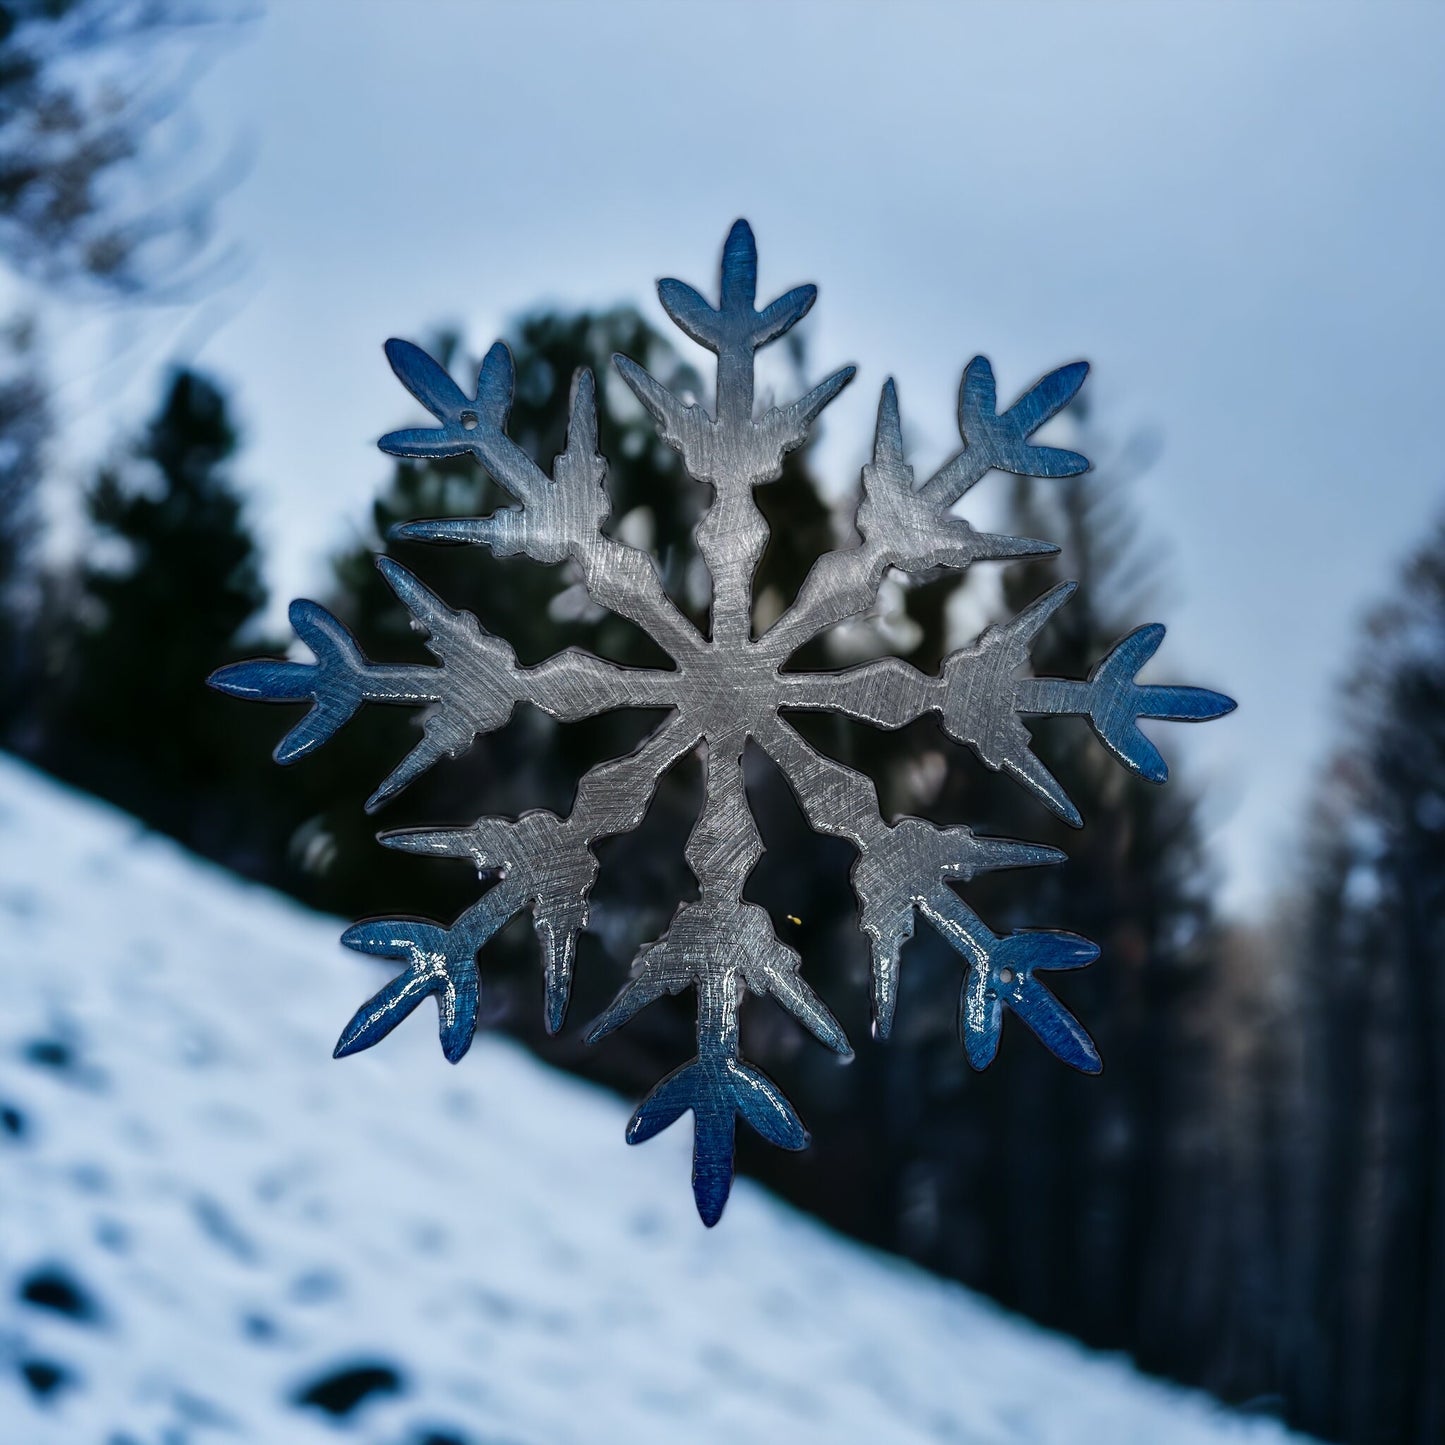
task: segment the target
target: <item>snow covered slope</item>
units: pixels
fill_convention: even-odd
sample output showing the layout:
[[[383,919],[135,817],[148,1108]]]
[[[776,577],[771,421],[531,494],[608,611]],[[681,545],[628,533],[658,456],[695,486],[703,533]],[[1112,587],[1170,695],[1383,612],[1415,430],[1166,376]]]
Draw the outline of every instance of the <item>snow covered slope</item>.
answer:
[[[717,1231],[701,1228],[688,1190],[686,1124],[636,1150],[622,1145],[625,1103],[545,1068],[502,1038],[482,1037],[458,1069],[440,1059],[429,1005],[377,1051],[338,1064],[329,1057],[337,1029],[383,974],[335,942],[341,926],[200,863],[124,818],[0,758],[0,1440],[7,1445],[166,1445],[244,1440],[272,1445],[361,1438],[387,1445],[566,1445],[570,1442],[967,1442],[971,1445],[1190,1445],[1287,1437],[1025,1324],[960,1289],[835,1237],[742,1180]]]

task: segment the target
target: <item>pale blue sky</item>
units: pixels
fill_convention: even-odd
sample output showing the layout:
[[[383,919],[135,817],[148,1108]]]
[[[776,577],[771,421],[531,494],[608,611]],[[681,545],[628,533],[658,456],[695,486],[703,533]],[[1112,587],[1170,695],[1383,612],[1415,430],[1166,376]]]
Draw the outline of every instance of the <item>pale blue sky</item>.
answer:
[[[1363,604],[1384,589],[1445,496],[1437,433],[1445,298],[1445,6],[1422,4],[530,4],[278,0],[204,78],[194,110],[211,137],[252,141],[255,163],[221,208],[222,230],[250,256],[246,277],[199,316],[174,316],[125,359],[78,383],[84,407],[131,416],[148,404],[170,337],[235,384],[251,442],[245,463],[281,600],[311,587],[388,470],[373,439],[415,413],[383,363],[381,341],[458,317],[480,348],[515,311],[540,299],[647,302],[659,273],[711,284],[722,235],[737,214],[755,225],[764,287],[818,281],[821,301],[807,324],[814,367],[858,362],[860,378],[829,412],[825,455],[839,487],[853,480],[883,377],[893,374],[924,466],[951,449],[957,376],[970,355],[988,353],[1009,395],[1054,364],[1087,356],[1098,425],[1119,438],[1146,426],[1163,436],[1162,458],[1137,488],[1147,530],[1169,548],[1174,579],[1158,610],[1170,630],[1156,675],[1222,687],[1242,704],[1228,721],[1156,735],[1211,797],[1210,814],[1233,905],[1251,907],[1285,864],[1310,775],[1327,746],[1330,699]]]

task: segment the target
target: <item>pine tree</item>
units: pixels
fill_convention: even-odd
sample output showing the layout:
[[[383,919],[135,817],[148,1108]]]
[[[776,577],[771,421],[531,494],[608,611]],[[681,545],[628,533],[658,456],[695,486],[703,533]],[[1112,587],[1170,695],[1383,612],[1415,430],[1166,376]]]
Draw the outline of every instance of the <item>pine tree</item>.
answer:
[[[14,742],[16,721],[26,713],[40,663],[33,628],[39,604],[39,580],[35,553],[40,533],[39,496],[51,426],[50,405],[35,355],[33,329],[27,322],[14,322],[0,333],[0,468],[0,734]]]
[[[160,408],[138,441],[99,474],[85,498],[93,535],[84,559],[63,588],[68,601],[60,668],[41,750],[46,765],[204,851],[229,856],[219,799],[239,786],[227,736],[239,744],[235,719],[203,688],[207,673],[236,655],[235,641],[265,602],[258,550],[227,468],[239,442],[225,395],[213,380],[182,369],[170,377]],[[243,738],[249,741],[263,732],[249,724]]]
[[[1405,569],[1394,598],[1370,616],[1346,698],[1341,746],[1309,817],[1307,899],[1298,955],[1304,1015],[1305,1069],[1296,1117],[1298,1180],[1290,1196],[1295,1253],[1290,1326],[1299,1343],[1294,1362],[1295,1417],[1305,1427],[1354,1442],[1436,1442],[1445,1435],[1445,1178],[1445,661],[1445,524],[1444,520]]]

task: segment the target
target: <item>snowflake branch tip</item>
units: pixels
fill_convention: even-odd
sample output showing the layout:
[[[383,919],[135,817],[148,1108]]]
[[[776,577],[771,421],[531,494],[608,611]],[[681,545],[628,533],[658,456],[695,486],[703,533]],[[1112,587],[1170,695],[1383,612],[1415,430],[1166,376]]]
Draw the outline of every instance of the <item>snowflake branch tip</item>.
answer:
[[[942,887],[920,902],[922,910],[932,927],[966,959],[968,970],[960,993],[959,1030],[969,1062],[978,1071],[992,1063],[999,1045],[1004,1009],[1017,1013],[1053,1055],[1084,1073],[1097,1073],[1103,1068],[1096,1048],[1083,1027],[1034,975],[1039,972],[1079,968],[1091,963],[1100,953],[1096,944],[1075,934],[1053,931],[1019,931],[1000,938],[992,933],[953,890]]]
[[[724,314],[752,309],[756,296],[757,272],[757,248],[753,231],[745,218],[738,218],[733,224],[725,241],[720,270],[720,311]]]
[[[691,285],[668,277],[658,282],[658,296],[668,315],[691,339],[717,353],[731,346],[757,350],[779,337],[805,316],[816,300],[816,286],[805,285],[794,288],[759,311],[754,311],[757,283],[757,248],[749,223],[740,219],[733,225],[724,244],[720,273],[720,305],[714,308]]]
[[[995,469],[1020,475],[1053,478],[1069,477],[1089,470],[1088,458],[1069,450],[1030,444],[1030,435],[1074,399],[1089,370],[1087,362],[1072,363],[1045,375],[1004,413],[997,412],[997,386],[990,361],[977,355],[965,370],[960,386],[958,420],[965,449],[935,474],[923,491],[937,505],[951,505],[989,471]]]
[[[813,388],[800,399],[784,407],[767,411],[759,423],[760,428],[767,429],[776,410],[779,419],[776,425],[780,434],[789,438],[800,432],[798,445],[804,439],[812,423],[822,411],[855,377],[857,368],[851,364],[839,369]]]
[[[337,1059],[365,1050],[384,1038],[430,994],[437,999],[440,1045],[447,1060],[456,1064],[469,1048],[475,1029],[479,985],[475,953],[503,920],[490,920],[480,933],[459,923],[450,930],[424,920],[388,919],[358,923],[342,934],[342,944],[357,951],[409,963],[407,968],[362,1005],[343,1031],[333,1053]]]
[[[797,952],[777,939],[769,914],[758,905],[743,902],[730,909],[713,908],[699,921],[704,929],[725,936],[747,987],[756,994],[772,996],[827,1047],[845,1058],[852,1057],[852,1048],[840,1024],[800,973],[801,959]]]
[[[207,680],[210,686],[234,696],[262,702],[313,702],[312,710],[280,740],[272,755],[279,764],[291,764],[328,742],[366,701],[411,705],[434,701],[437,693],[428,677],[435,669],[370,664],[344,625],[320,604],[300,598],[289,608],[289,618],[299,639],[312,651],[316,661],[309,663],[278,659],[253,659],[221,668]]]
[[[872,466],[873,472],[894,477],[911,491],[913,483],[913,469],[906,462],[895,378],[887,377],[881,389],[876,419]]]
[[[672,278],[665,278],[657,283],[659,299],[669,317],[692,340],[716,352],[727,342],[727,325],[723,312],[712,306],[690,285]],[[759,349],[784,334],[807,314],[816,300],[816,286],[805,285],[790,290],[745,322],[744,340],[754,349]],[[746,304],[751,309],[750,297]]]
[[[1233,699],[1208,689],[1182,686],[1138,685],[1133,679],[1156,652],[1166,632],[1162,623],[1142,627],[1127,636],[1100,662],[1089,679],[1089,720],[1101,742],[1122,764],[1155,783],[1167,781],[1168,768],[1157,748],[1135,725],[1138,718],[1193,722],[1209,720],[1229,714],[1237,707]]]
[[[393,337],[384,344],[384,353],[394,373],[410,393],[439,420],[446,423],[469,405],[469,401],[445,368],[415,343]]]
[[[697,403],[684,403],[634,360],[620,353],[613,353],[612,360],[614,366],[638,401],[652,417],[664,442],[685,455],[688,434],[711,425],[711,419]]]
[[[383,845],[414,854],[470,859],[480,878],[499,877],[501,881],[476,906],[483,909],[494,897],[508,908],[507,917],[530,906],[542,961],[544,984],[544,1021],[549,1033],[556,1033],[564,1022],[570,995],[578,934],[587,926],[590,893],[600,869],[586,838],[567,821],[546,810],[535,810],[514,821],[484,817],[468,828],[394,830],[378,836]]]
[[[654,1088],[633,1115],[625,1131],[628,1144],[640,1144],[656,1136],[690,1110],[694,1115],[693,1190],[698,1214],[708,1228],[718,1223],[729,1196],[734,1172],[735,1119],[741,1117],[762,1137],[779,1148],[795,1151],[808,1147],[809,1135],[792,1105],[769,1078],[736,1058],[713,1059],[699,1057],[675,1071]]]
[[[1218,692],[1189,686],[1138,684],[1134,677],[1158,650],[1166,631],[1160,623],[1138,628],[1125,637],[1094,667],[1086,681],[1052,678],[1020,679],[1015,690],[1018,712],[1033,715],[1079,715],[1087,718],[1100,742],[1117,761],[1152,783],[1167,781],[1168,767],[1157,747],[1137,726],[1138,718],[1194,722],[1222,717],[1236,709],[1234,700]]]
[[[1050,1052],[1067,1064],[1085,1073],[1099,1073],[1103,1067],[1095,1045],[1079,1022],[1033,975],[1038,971],[1072,969],[1088,965],[1100,952],[1095,944],[1074,934],[1025,930],[995,940],[989,948],[986,963],[972,963],[961,991],[959,1025],[970,1066],[981,1071],[993,1061],[999,1044],[1004,1008],[1011,1010],[1025,1022]]]
[[[439,458],[474,453],[484,461],[488,443],[495,454],[499,439],[503,439],[513,397],[514,367],[509,349],[500,341],[492,344],[479,369],[476,397],[468,398],[443,367],[416,344],[395,338],[386,343],[385,352],[392,369],[409,392],[442,424],[439,428],[410,428],[386,434],[378,442],[379,449],[391,455],[412,458]],[[514,482],[520,490],[519,500],[526,500],[536,487],[537,476],[524,465],[507,469],[517,473],[512,478],[497,477],[512,491]]]
[[[387,529],[387,540],[408,541],[461,545],[487,545],[491,542],[493,530],[491,518],[454,518],[423,519],[394,524]]]

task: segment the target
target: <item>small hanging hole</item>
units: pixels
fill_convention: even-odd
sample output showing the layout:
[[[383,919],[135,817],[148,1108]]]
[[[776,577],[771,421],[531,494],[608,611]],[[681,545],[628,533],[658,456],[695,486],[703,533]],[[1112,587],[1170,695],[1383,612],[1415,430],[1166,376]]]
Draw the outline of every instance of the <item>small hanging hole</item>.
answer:
[[[460,417],[463,428],[469,431],[476,429],[478,422],[478,415],[473,411],[468,410],[462,412]]]
[[[999,972],[999,980],[1002,985],[1011,985],[1014,980],[1014,973],[1012,969],[1008,967],[1003,967]]]

